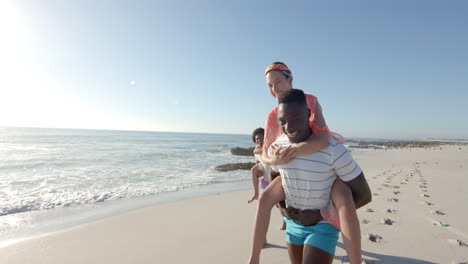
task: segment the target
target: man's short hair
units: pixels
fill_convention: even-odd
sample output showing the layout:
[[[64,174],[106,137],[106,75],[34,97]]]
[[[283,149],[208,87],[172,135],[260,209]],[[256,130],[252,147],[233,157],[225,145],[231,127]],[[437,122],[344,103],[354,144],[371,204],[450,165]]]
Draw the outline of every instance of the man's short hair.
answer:
[[[295,89],[293,88],[286,92],[279,95],[278,98],[278,104],[285,103],[290,103],[294,102],[304,104],[308,105],[307,104],[306,97],[303,91],[299,89]]]
[[[264,135],[264,129],[260,127],[256,129],[255,129],[252,134],[252,139],[254,143],[256,143],[255,138],[256,135],[259,134]]]

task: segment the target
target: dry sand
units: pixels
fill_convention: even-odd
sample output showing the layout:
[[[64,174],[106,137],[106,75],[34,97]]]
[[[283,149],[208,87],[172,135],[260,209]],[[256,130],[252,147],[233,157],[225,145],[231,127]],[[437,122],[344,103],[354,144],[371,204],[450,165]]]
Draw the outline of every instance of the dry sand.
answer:
[[[18,264],[37,263],[241,263],[246,263],[249,254],[252,226],[256,203],[247,204],[251,191],[232,192],[153,206],[24,241],[0,249],[0,263]],[[430,149],[373,150],[357,159],[364,171],[373,192],[373,202],[358,211],[361,224],[363,256],[367,263],[468,263],[468,201],[466,197],[468,184],[468,146],[443,146]],[[283,232],[279,230],[281,219],[278,211],[274,209],[268,236],[269,246],[262,251],[261,263],[289,263]],[[334,263],[347,263],[341,239],[337,248]]]

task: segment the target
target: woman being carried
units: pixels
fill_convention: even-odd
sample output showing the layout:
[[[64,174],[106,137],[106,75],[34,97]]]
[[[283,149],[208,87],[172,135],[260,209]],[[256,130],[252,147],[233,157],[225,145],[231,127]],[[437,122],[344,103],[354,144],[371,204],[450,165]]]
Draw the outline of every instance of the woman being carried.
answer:
[[[351,264],[361,263],[361,245],[360,228],[351,191],[342,181],[338,180],[333,185],[331,192],[331,206],[320,211],[287,209],[286,212],[290,215],[295,215],[295,220],[306,226],[312,226],[324,218],[331,224],[341,230],[347,253]],[[267,164],[274,165],[286,164],[298,156],[302,156],[318,152],[328,147],[331,134],[327,127],[319,104],[315,96],[305,94],[307,105],[310,110],[309,123],[312,134],[307,140],[292,144],[284,149],[271,145],[282,133],[278,120],[278,107],[274,108],[268,115],[265,128],[265,137],[262,156],[262,161]],[[273,180],[260,197],[254,228],[254,239],[251,254],[251,263],[258,261],[261,249],[265,240],[271,212],[268,211],[266,216],[259,217],[260,209],[269,208],[285,198],[281,180]],[[292,82],[293,78],[290,70],[284,63],[276,62],[267,67],[265,74],[270,94],[278,99],[280,95],[292,89]]]
[[[261,162],[264,136],[264,128],[258,128],[253,131],[252,135],[252,139],[256,145],[253,151],[256,161],[256,165],[253,166],[251,170],[252,181],[254,189],[254,194],[252,198],[247,202],[250,203],[258,199],[259,195],[259,178],[261,178],[260,183],[260,188],[262,192],[275,177],[279,176],[279,173],[271,170],[270,165]],[[286,223],[285,220],[279,230],[286,230]]]
[[[256,143],[256,147],[254,148],[253,153],[255,157],[255,162],[257,164],[253,166],[251,170],[252,179],[254,190],[254,194],[252,198],[247,202],[250,203],[254,201],[258,199],[259,195],[259,179],[261,176],[261,190],[263,191],[268,185],[271,180],[270,171],[270,166],[266,164],[261,163],[262,150],[263,146],[264,134],[264,128],[258,128],[253,131],[252,136],[252,140]]]

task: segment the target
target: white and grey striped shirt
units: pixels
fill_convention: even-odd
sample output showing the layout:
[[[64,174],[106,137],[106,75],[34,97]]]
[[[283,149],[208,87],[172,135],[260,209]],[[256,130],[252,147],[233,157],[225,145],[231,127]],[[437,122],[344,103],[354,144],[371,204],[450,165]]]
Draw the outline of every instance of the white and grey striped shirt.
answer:
[[[287,205],[301,210],[320,209],[329,205],[330,201],[330,192],[333,184],[337,177],[344,181],[349,181],[355,178],[361,174],[361,169],[351,156],[349,151],[345,146],[330,138],[328,148],[312,154],[303,156],[299,156],[289,163],[276,166],[272,166],[273,169],[280,172],[285,193]],[[285,148],[292,144],[284,133],[273,144]]]

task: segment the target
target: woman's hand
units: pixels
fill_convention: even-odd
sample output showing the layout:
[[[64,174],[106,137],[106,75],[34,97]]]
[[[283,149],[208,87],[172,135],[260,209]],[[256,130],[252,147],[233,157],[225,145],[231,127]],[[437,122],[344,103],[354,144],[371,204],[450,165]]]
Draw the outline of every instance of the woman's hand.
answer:
[[[272,165],[279,165],[288,163],[295,158],[297,152],[296,148],[292,146],[288,146],[288,147],[284,149],[280,147],[275,145],[271,145],[268,150],[270,154],[270,160]]]

